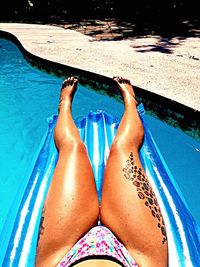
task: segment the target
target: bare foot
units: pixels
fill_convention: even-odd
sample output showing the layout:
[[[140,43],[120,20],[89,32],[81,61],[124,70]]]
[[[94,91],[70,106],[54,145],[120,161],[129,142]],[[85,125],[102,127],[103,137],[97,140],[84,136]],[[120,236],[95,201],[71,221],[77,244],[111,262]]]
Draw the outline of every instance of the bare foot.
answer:
[[[61,106],[61,105],[65,103],[71,103],[73,99],[74,94],[77,88],[78,80],[78,79],[74,77],[70,77],[66,79],[65,79],[63,83],[61,89],[60,96],[59,111]]]
[[[121,91],[124,101],[125,104],[129,104],[133,103],[137,105],[137,102],[135,98],[135,93],[133,87],[130,82],[131,81],[122,77],[113,77],[113,81],[117,84],[120,91]]]

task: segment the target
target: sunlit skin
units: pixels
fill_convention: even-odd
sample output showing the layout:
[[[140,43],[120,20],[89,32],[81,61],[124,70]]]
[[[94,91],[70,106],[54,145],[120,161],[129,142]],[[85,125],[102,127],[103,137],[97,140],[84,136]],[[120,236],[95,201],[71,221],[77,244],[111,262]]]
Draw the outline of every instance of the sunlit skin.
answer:
[[[104,174],[102,194],[101,209],[99,206],[97,193],[92,169],[85,146],[80,138],[78,130],[74,123],[71,113],[72,100],[78,84],[77,78],[71,77],[64,81],[61,90],[59,109],[59,113],[54,135],[55,143],[59,153],[59,157],[45,203],[42,217],[37,251],[36,262],[36,267],[55,267],[81,237],[97,224],[98,218],[100,217],[102,224],[109,228],[124,245],[140,267],[167,267],[168,263],[168,253],[167,240],[163,218],[155,195],[147,178],[142,167],[139,157],[139,150],[143,142],[144,134],[144,129],[137,110],[137,104],[134,91],[130,81],[121,77],[114,77],[113,82],[119,89],[122,95],[124,102],[124,112],[115,138],[111,147]],[[122,266],[111,260],[90,258],[74,265],[82,267],[89,266],[98,267],[109,267]]]

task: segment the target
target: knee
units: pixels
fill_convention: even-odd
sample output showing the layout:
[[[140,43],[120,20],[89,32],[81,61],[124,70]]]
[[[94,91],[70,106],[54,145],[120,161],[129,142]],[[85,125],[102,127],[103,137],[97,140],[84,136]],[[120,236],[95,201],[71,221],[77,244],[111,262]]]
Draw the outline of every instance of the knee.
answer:
[[[144,130],[142,126],[140,130],[141,131],[134,132],[132,135],[128,135],[128,136],[125,134],[115,138],[111,147],[111,152],[114,151],[120,151],[133,149],[138,151],[142,145],[143,144],[144,136]]]
[[[86,150],[86,148],[84,144],[81,139],[76,138],[67,136],[64,135],[58,138],[55,134],[54,136],[54,140],[56,147],[58,151],[66,149],[69,151],[73,151],[75,150],[79,152],[85,152]]]
[[[110,154],[114,154],[113,155],[124,153],[124,151],[129,151],[135,148],[137,149],[135,150],[138,150],[138,146],[137,145],[133,140],[129,140],[124,137],[119,137],[121,138],[115,138],[115,140],[114,140],[110,149]]]

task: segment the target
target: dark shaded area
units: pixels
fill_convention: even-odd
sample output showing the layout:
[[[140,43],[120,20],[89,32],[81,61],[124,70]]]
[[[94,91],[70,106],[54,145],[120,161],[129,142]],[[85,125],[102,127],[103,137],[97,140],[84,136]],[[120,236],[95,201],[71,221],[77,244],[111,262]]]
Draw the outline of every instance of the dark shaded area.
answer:
[[[114,19],[106,19],[104,20],[82,20],[78,22],[68,23],[59,26],[65,27],[64,28],[78,31],[86,35],[93,37],[95,41],[101,41],[118,40],[136,38],[155,35],[152,31],[150,35],[148,31],[138,32],[137,29],[137,25],[133,23],[129,22],[122,22],[118,20]],[[136,51],[144,53],[147,52],[156,52],[170,54],[174,51],[174,47],[179,45],[188,37],[199,37],[199,32],[200,32],[197,28],[198,23],[197,20],[194,29],[194,24],[188,23],[190,22],[185,23],[187,26],[187,31],[184,32],[185,36],[179,36],[174,35],[165,37],[159,36],[157,43],[140,46],[132,46]],[[195,60],[200,60],[199,58],[194,56],[190,56],[190,59]],[[183,55],[176,55],[181,57]],[[181,35],[181,31],[179,34]]]
[[[136,51],[145,53],[146,52],[159,52],[167,54],[169,54],[173,53],[173,47],[180,44],[181,42],[181,41],[186,38],[178,37],[177,36],[177,40],[175,42],[170,38],[160,38],[157,44],[150,45],[136,46],[131,46],[136,49]],[[181,57],[183,55],[177,55]]]
[[[70,24],[75,27],[80,26],[85,23],[85,25],[91,23],[95,24],[95,20],[100,20],[115,21],[115,28],[111,25],[110,29],[115,39],[156,34],[164,38],[171,38],[175,36],[180,36],[186,38],[190,36],[199,36],[200,31],[199,22],[198,1],[194,0],[176,0],[160,1],[156,0],[152,1],[148,0],[133,1],[123,0],[86,0],[82,1],[78,0],[69,1],[65,0],[16,0],[14,1],[7,1],[1,6],[0,13],[1,22],[20,22],[33,23],[54,24],[61,25]],[[168,52],[162,47],[154,47],[162,52]],[[99,29],[99,35],[102,30]]]

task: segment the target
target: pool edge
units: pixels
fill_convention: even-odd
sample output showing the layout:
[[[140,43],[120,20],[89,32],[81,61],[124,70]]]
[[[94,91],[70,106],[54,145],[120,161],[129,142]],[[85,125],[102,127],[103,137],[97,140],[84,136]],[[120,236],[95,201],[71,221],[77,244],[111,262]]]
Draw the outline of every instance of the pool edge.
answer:
[[[176,128],[178,128],[198,141],[200,141],[200,111],[199,111],[174,100],[165,97],[136,86],[134,86],[138,101],[143,103],[147,112],[151,115],[159,119]],[[65,77],[71,75],[76,75],[82,85],[86,85],[99,92],[99,93],[106,94],[110,96],[115,98],[117,101],[121,101],[121,97],[119,92],[118,92],[113,85],[112,78],[88,71],[42,58],[33,54],[26,50],[22,44],[19,40],[15,35],[11,33],[6,31],[0,30],[0,38],[3,38],[13,42],[19,49],[27,62],[41,70],[47,72],[47,73],[56,75],[58,77]]]

